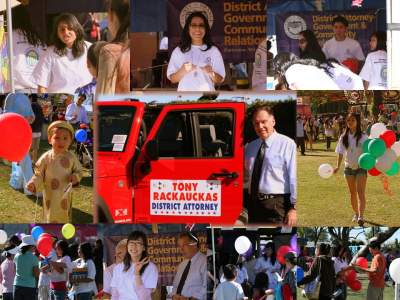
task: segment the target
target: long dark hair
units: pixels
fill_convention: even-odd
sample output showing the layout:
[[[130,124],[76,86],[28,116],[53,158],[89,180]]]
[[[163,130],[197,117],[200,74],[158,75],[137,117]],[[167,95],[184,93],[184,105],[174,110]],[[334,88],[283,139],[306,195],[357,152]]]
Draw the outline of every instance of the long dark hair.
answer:
[[[139,231],[134,231],[129,234],[129,235],[127,239],[127,248],[128,248],[129,241],[135,241],[140,240],[143,242],[144,250],[141,255],[140,260],[142,260],[148,256],[147,251],[147,240],[146,236],[143,232]],[[127,251],[123,260],[124,267],[124,271],[127,272],[131,265],[131,257],[127,250]],[[149,264],[150,263],[146,263],[142,268],[140,272],[140,275],[142,275]]]
[[[23,34],[23,36],[27,39],[28,43],[36,47],[45,45],[44,41],[41,38],[37,32],[32,25],[30,16],[27,9],[24,5],[18,5],[12,9],[12,24],[13,29],[18,31]]]
[[[355,113],[349,113],[346,118],[346,122],[350,117],[354,117],[355,118],[357,123],[356,130],[355,134],[354,135],[356,138],[356,146],[358,146],[358,143],[362,136],[361,123],[361,119],[359,114]],[[344,145],[346,149],[349,147],[349,140],[348,136],[350,131],[349,127],[346,125],[346,129],[342,139]]]
[[[205,34],[203,38],[203,43],[207,46],[205,47],[207,48],[202,51],[206,51],[210,49],[214,44],[212,41],[211,34],[210,35],[211,30],[209,24],[209,23],[206,17],[203,13],[199,11],[195,11],[190,14],[186,19],[185,25],[182,32],[181,36],[181,40],[179,46],[180,50],[184,53],[188,52],[191,48],[192,40],[189,33],[189,29],[191,22],[194,17],[198,17],[202,19],[205,25]]]
[[[60,23],[64,23],[75,32],[76,38],[73,44],[72,49],[72,54],[75,59],[83,55],[85,51],[84,32],[83,28],[75,16],[68,13],[59,15],[55,21],[51,40],[54,47],[54,51],[60,56],[64,56],[67,52],[67,48],[64,42],[59,38],[58,33],[58,27]]]
[[[326,58],[325,55],[322,50],[315,35],[314,35],[313,31],[309,30],[305,30],[298,33],[303,36],[306,41],[306,47],[304,51],[300,48],[299,47],[300,54],[300,58],[303,59],[314,59],[320,62],[321,63],[326,62]]]
[[[314,66],[325,71],[326,74],[332,78],[334,77],[329,68],[335,68],[331,63],[337,61],[329,59],[324,62],[320,62],[314,59],[309,58],[305,59],[298,58],[295,54],[287,52],[282,52],[277,54],[273,60],[273,65],[275,73],[281,78],[282,82],[286,88],[289,88],[285,75],[286,70],[290,67],[295,64],[300,64],[305,65]]]
[[[266,244],[265,247],[264,251],[268,248],[272,249],[272,253],[270,257],[269,256],[272,265],[274,265],[276,262],[276,257],[275,244],[272,242],[270,242]],[[267,261],[268,260],[268,256],[264,253],[264,255],[263,255],[265,260]]]
[[[90,243],[86,242],[85,243],[81,243],[79,246],[81,254],[82,252],[83,259],[85,262],[90,259],[93,259],[92,247]]]
[[[67,242],[63,240],[60,240],[56,242],[55,246],[56,248],[59,247],[61,249],[62,253],[62,257],[67,256],[69,256],[69,246]]]
[[[375,50],[372,51],[384,50],[382,51],[387,51],[387,46],[386,41],[387,41],[386,37],[386,32],[382,31],[377,31],[373,33],[372,34],[370,38],[371,38],[375,36],[377,40],[377,45]]]
[[[114,43],[127,43],[128,39],[129,30],[130,22],[130,5],[129,0],[109,0],[108,3],[108,10],[113,12],[117,17],[119,21],[119,27],[116,34],[114,38],[111,42]]]

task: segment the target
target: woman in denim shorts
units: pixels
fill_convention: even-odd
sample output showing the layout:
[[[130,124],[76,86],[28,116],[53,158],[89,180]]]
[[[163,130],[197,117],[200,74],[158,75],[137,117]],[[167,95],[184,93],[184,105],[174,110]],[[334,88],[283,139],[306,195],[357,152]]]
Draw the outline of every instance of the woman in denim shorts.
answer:
[[[358,164],[358,158],[363,153],[362,146],[364,142],[368,138],[367,135],[362,132],[361,127],[360,115],[355,113],[349,113],[346,119],[346,128],[344,133],[340,137],[336,149],[336,153],[338,154],[336,167],[334,170],[334,174],[339,170],[343,157],[345,165],[344,173],[350,193],[352,207],[354,214],[352,221],[358,223],[361,227],[364,222],[363,216],[364,214],[366,201],[365,194],[367,175],[367,171],[361,168]]]

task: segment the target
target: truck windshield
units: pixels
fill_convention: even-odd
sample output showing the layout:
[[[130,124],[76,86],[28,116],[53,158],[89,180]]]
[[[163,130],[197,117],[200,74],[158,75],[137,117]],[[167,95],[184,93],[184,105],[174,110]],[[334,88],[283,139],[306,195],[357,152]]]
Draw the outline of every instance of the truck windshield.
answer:
[[[124,151],[126,142],[128,141],[131,128],[136,109],[135,107],[127,106],[99,106],[98,123],[98,151],[113,151],[122,152]]]

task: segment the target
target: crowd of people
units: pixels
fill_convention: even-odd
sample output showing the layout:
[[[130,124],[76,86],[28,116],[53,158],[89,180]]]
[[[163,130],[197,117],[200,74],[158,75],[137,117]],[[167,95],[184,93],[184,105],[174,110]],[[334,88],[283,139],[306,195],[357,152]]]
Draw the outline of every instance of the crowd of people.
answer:
[[[296,272],[297,260],[295,252],[288,252],[284,257],[284,263],[278,261],[277,255],[274,242],[270,241],[264,247],[262,256],[255,258],[254,254],[246,259],[246,255],[238,255],[236,259],[226,263],[222,262],[215,279],[210,273],[211,285],[217,285],[214,295],[208,299],[221,300],[227,299],[238,300],[248,299],[253,300],[265,300],[274,299],[293,300],[297,299],[296,294]]]
[[[43,38],[37,31],[33,25],[29,14],[28,7],[23,4],[17,6],[12,9],[13,36],[14,62],[14,76],[13,80],[17,91],[25,92],[52,93],[66,93],[71,94],[86,93],[87,95],[123,93],[129,92],[130,62],[130,54],[128,33],[129,29],[130,12],[128,0],[113,0],[108,2],[107,21],[108,41],[100,41],[102,35],[95,13],[89,13],[91,28],[85,32],[84,25],[80,23],[75,15],[68,13],[64,13],[55,18],[50,39]]]
[[[348,32],[349,22],[345,17],[338,15],[332,21],[332,25],[334,36],[328,40],[321,46],[312,30],[309,29],[299,32],[299,56],[286,52],[278,53],[273,60],[273,67],[278,83],[275,89],[308,90],[360,90],[365,89],[378,90],[387,89],[387,58],[386,33],[382,31],[377,31],[371,34],[369,44],[370,52],[365,56],[359,42],[349,37],[347,33]]]
[[[94,246],[90,242],[74,243],[69,243],[64,240],[60,240],[53,236],[53,248],[47,257],[43,257],[39,252],[37,248],[37,242],[32,235],[24,235],[21,240],[16,234],[8,239],[2,254],[0,272],[0,280],[2,288],[1,294],[3,300],[23,300],[27,299],[50,300],[63,300],[67,299],[90,300],[102,289],[102,276],[96,276],[99,269],[102,270],[103,252],[103,246],[100,239]]]

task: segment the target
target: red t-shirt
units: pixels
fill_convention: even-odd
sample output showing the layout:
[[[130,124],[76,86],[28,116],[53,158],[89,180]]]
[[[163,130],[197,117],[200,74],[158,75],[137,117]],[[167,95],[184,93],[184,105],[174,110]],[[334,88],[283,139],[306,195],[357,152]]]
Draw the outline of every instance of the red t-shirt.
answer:
[[[376,269],[376,272],[370,273],[369,274],[369,279],[373,287],[380,288],[384,288],[385,284],[384,276],[386,267],[386,261],[384,257],[381,252],[377,252],[379,253],[375,254],[372,260],[370,269]]]

